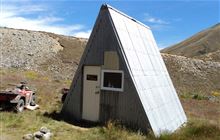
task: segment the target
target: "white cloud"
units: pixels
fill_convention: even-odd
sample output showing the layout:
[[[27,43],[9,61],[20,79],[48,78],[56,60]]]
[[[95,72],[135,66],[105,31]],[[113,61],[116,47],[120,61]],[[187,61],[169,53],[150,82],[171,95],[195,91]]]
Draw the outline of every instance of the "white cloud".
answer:
[[[149,25],[150,28],[154,30],[167,30],[171,27],[170,26],[162,24],[153,24]]]
[[[161,30],[159,31],[163,30],[166,30],[170,28],[170,22],[164,20],[156,17],[151,16],[149,13],[145,13],[144,16],[144,17],[143,21],[147,23],[150,28],[154,30]]]
[[[88,37],[91,31],[83,31],[85,30],[83,25],[79,24],[74,24],[70,25],[61,23],[65,21],[63,18],[49,15],[46,15],[45,17],[45,13],[50,13],[48,9],[44,6],[38,5],[33,5],[21,6],[11,5],[9,6],[3,5],[1,10],[0,17],[0,26],[2,27],[6,27],[20,29],[26,29],[38,31],[44,31],[51,32],[59,34],[68,35],[75,35],[78,37]]]
[[[169,46],[168,44],[160,43],[156,44],[158,45],[159,50],[161,50]]]
[[[147,22],[155,24],[168,24],[170,23],[166,21],[155,17],[152,17],[150,14],[146,13],[144,14],[145,18],[144,16],[144,21]]]
[[[1,14],[0,16],[8,17],[13,16],[20,16],[18,15],[22,16],[21,15],[23,16],[29,14],[40,12],[44,12],[48,10],[45,6],[41,5],[27,5],[23,6],[17,5],[16,7],[16,4],[6,3],[8,4],[3,3],[5,4],[1,4]]]
[[[151,17],[151,18],[146,19],[146,21],[153,23],[164,24],[168,24],[168,22],[166,22],[160,19],[154,18]]]
[[[89,31],[81,31],[74,34],[73,35],[73,36],[85,38],[89,38],[90,34],[91,34],[91,30],[87,30]]]

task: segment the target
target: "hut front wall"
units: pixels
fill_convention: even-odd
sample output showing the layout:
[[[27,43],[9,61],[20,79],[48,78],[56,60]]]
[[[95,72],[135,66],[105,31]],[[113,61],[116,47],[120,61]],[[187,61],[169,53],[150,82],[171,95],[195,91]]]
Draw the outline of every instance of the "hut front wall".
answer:
[[[105,122],[109,120],[117,120],[133,128],[138,129],[140,128],[145,131],[150,127],[147,117],[143,108],[137,92],[134,86],[129,73],[128,72],[127,68],[121,53],[119,44],[111,23],[110,18],[107,13],[102,15],[104,15],[101,21],[99,30],[97,30],[96,35],[94,39],[93,46],[90,51],[85,61],[85,65],[98,65],[102,66],[102,70],[107,68],[112,69],[111,65],[108,66],[104,65],[105,60],[103,59],[105,58],[104,54],[107,52],[117,52],[119,59],[119,69],[124,71],[124,92],[111,91],[101,90],[100,101],[100,121]]]
[[[82,119],[82,98],[83,90],[82,92],[83,87],[82,82],[83,77],[82,76],[83,66],[87,65],[92,66],[96,65],[98,66],[102,66],[103,69],[107,67],[104,64],[104,56],[105,52],[117,52],[119,59],[119,70],[124,70],[124,91],[122,92],[111,91],[101,90],[100,97],[100,105],[99,118],[101,122],[105,122],[109,120],[117,120],[136,129],[141,129],[145,131],[150,128],[148,120],[137,92],[134,86],[130,75],[128,71],[120,50],[120,45],[118,42],[117,35],[115,35],[115,32],[111,23],[111,17],[106,9],[102,10],[96,23],[96,28],[93,30],[92,37],[89,41],[86,49],[86,53],[84,54],[79,66],[80,70],[78,70],[78,74],[74,84],[71,88],[69,102],[65,101],[67,105],[68,110],[74,113],[69,113],[73,118]]]
[[[93,54],[98,51],[96,47],[92,47],[92,46],[97,45],[97,41],[95,41],[95,39],[97,35],[95,34],[99,31],[99,27],[102,22],[103,12],[100,12],[95,24],[95,26],[91,34],[91,36],[87,44],[81,59],[77,70],[72,81],[69,93],[67,96],[62,108],[61,113],[64,119],[68,121],[78,121],[82,119],[82,94],[83,80],[82,82],[83,76],[83,67],[84,65],[88,65],[90,63],[94,65],[100,65],[100,59],[98,59],[98,56],[91,56],[91,54]],[[96,61],[89,62],[88,57],[89,54],[90,58],[91,59],[98,60]],[[91,48],[95,50],[91,51]]]

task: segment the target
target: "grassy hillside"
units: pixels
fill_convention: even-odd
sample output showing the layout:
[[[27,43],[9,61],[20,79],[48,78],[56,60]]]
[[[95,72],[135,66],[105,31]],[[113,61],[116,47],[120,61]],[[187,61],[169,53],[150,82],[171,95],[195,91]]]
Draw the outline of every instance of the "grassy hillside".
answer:
[[[33,133],[39,130],[40,127],[45,126],[49,128],[54,135],[52,139],[55,140],[59,140],[63,139],[67,140],[71,140],[75,139],[80,140],[146,140],[196,140],[194,139],[203,140],[218,140],[220,137],[220,107],[219,109],[220,103],[218,102],[211,102],[205,99],[196,99],[190,97],[182,96],[180,98],[189,120],[188,124],[183,128],[170,135],[164,134],[159,138],[155,138],[152,133],[145,135],[139,132],[134,132],[119,125],[111,122],[103,126],[80,127],[79,124],[69,124],[63,121],[62,120],[62,116],[58,115],[62,106],[60,99],[61,98],[60,89],[63,87],[68,87],[71,81],[65,80],[57,80],[47,75],[43,75],[37,72],[28,70],[6,69],[0,69],[0,78],[1,76],[0,85],[1,85],[0,90],[2,90],[9,87],[8,83],[17,83],[22,80],[26,80],[30,83],[30,88],[34,88],[37,89],[38,104],[40,105],[40,109],[34,111],[30,111],[26,110],[23,113],[17,114],[9,110],[0,112],[0,140],[21,140],[23,135],[29,133]]]
[[[166,53],[176,55],[184,56],[192,58],[198,58],[206,60],[220,61],[220,56],[219,58],[220,52],[220,23],[215,25],[214,26],[202,31],[183,41],[173,46],[161,50],[162,53]]]
[[[162,55],[173,82],[179,94],[183,106],[189,121],[185,127],[170,135],[163,134],[160,138],[155,138],[151,132],[147,135],[127,129],[114,122],[110,122],[103,126],[93,126],[83,127],[78,124],[69,124],[63,121],[59,113],[62,107],[60,90],[64,87],[69,87],[75,71],[76,70],[87,40],[85,39],[53,34],[53,33],[30,31],[4,28],[0,28],[0,33],[3,37],[3,48],[0,50],[3,60],[0,67],[0,91],[10,87],[10,84],[15,84],[25,80],[29,82],[31,88],[37,89],[37,98],[40,109],[33,111],[26,111],[18,115],[10,110],[0,111],[0,140],[20,140],[24,134],[37,132],[43,126],[48,127],[54,133],[53,140],[59,140],[63,139],[68,140],[76,139],[79,140],[85,140],[89,139],[94,140],[178,140],[193,140],[197,139],[202,140],[220,140],[220,78],[220,63],[209,61],[206,62],[201,60],[172,55]],[[202,57],[211,60],[214,58],[219,59],[217,47],[203,55],[197,55],[192,58]],[[205,36],[207,34],[201,33],[205,35],[200,35],[200,40],[204,40],[210,38]],[[217,24],[213,29],[220,28]],[[9,58],[6,54],[13,56]],[[32,49],[33,46],[36,50]],[[196,38],[194,41],[197,42]],[[191,45],[186,43],[186,45]]]

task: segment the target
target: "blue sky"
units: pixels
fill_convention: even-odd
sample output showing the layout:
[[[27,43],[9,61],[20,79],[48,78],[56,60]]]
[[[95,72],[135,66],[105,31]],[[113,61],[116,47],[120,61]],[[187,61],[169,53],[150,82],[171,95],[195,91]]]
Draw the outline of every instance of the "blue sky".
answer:
[[[214,25],[220,22],[220,0],[146,0],[110,0],[106,1],[96,0],[46,0],[0,0],[1,11],[0,14],[0,26],[5,27],[17,28],[22,29],[39,30],[57,33],[60,34],[82,37],[89,37],[102,3],[107,3],[119,10],[151,27],[152,30],[159,47],[163,48],[179,42],[202,30]]]

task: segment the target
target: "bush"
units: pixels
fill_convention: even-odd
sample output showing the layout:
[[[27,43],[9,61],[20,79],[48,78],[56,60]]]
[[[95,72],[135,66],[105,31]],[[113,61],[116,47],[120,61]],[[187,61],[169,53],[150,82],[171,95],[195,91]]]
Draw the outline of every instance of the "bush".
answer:
[[[212,95],[216,97],[220,97],[220,92],[215,91],[211,93],[213,94]]]
[[[181,98],[186,99],[190,99],[203,100],[208,100],[208,96],[203,95],[198,93],[194,93],[188,92],[190,93],[184,93],[180,95]]]
[[[187,139],[187,138],[192,139],[197,139],[195,138],[202,139],[216,139],[216,140],[220,138],[220,129],[217,125],[209,124],[208,122],[202,121],[197,121],[199,120],[195,121],[196,120],[188,122],[187,126],[184,128],[183,129],[180,135],[181,135]]]
[[[39,75],[38,74],[37,72],[33,71],[26,71],[25,73],[25,77],[31,80],[33,80],[37,79]]]

